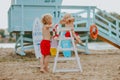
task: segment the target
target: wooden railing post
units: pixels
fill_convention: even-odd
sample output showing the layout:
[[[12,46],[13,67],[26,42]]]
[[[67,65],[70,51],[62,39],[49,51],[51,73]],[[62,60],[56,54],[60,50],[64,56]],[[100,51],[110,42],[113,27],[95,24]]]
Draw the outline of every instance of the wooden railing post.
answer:
[[[111,29],[111,24],[109,22],[108,25],[109,34],[110,38],[112,33],[111,32],[112,27]]]
[[[120,40],[119,37],[119,23],[117,19],[116,22],[116,35],[118,40]]]

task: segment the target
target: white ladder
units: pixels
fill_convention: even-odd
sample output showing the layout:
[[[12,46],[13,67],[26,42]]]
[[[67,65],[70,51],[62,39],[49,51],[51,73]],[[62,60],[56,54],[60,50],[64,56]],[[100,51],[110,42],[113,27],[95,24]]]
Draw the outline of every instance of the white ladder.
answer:
[[[81,71],[82,73],[82,69],[79,56],[78,55],[77,49],[75,45],[73,36],[71,30],[71,28],[63,28],[59,29],[59,31],[60,33],[58,47],[57,48],[57,52],[56,56],[54,60],[53,73],[58,72],[68,72]],[[66,60],[76,60],[78,65],[78,68],[74,69],[59,69],[55,68],[57,67],[57,62],[60,61],[65,61]],[[60,58],[59,56],[59,52],[62,51],[66,51],[67,50],[74,51],[75,53],[75,57],[64,57]],[[61,41],[63,40],[71,40],[72,42],[72,46],[74,47],[70,48],[61,48]],[[70,36],[72,37],[67,38],[69,37],[61,37],[63,36],[62,33],[63,32],[65,32],[68,31],[70,32]]]

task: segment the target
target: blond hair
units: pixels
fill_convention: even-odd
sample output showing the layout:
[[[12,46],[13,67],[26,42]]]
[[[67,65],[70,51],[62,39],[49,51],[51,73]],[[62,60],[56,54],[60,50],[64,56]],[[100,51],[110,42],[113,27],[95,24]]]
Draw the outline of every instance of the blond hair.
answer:
[[[66,13],[63,17],[63,19],[67,19],[72,17],[70,13]]]
[[[73,22],[74,22],[74,17],[71,17],[73,16],[69,13],[66,13],[63,17],[63,19],[59,22],[62,24],[69,24]]]
[[[52,15],[50,14],[44,14],[41,20],[42,24],[46,25],[47,24],[52,24]]]

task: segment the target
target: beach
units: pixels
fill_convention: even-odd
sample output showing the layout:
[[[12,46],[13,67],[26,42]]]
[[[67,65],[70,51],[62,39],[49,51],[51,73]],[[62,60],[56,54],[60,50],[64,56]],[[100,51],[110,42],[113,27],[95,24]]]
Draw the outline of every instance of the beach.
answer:
[[[58,73],[54,73],[52,72],[54,63],[54,56],[51,56],[49,62],[49,73],[40,73],[39,68],[39,61],[35,58],[34,51],[35,50],[32,50],[26,51],[26,56],[22,56],[15,54],[14,49],[12,48],[0,48],[0,80],[120,80],[120,51],[119,49],[101,50],[90,50],[91,54],[87,55],[83,53],[85,52],[79,52],[80,61],[82,66],[83,72],[69,72],[65,73],[65,72]],[[76,63],[71,61],[65,61],[63,62],[59,62],[57,65],[58,68],[68,67],[72,67],[76,66]]]

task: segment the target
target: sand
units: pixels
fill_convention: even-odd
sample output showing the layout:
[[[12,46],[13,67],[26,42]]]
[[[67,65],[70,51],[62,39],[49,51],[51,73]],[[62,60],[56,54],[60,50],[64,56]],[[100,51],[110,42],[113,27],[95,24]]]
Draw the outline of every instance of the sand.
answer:
[[[23,57],[20,56],[14,53],[14,49],[5,49],[1,48],[0,51],[0,80],[120,80],[120,51],[119,49],[103,50],[91,50],[91,54],[87,55],[83,54],[83,52],[79,54],[82,66],[83,72],[79,72],[59,73],[54,73],[52,72],[54,61],[54,57],[51,56],[50,58],[49,65],[50,72],[48,73],[40,73],[39,68],[37,67],[39,63],[37,59],[35,57],[34,52],[33,50],[29,51],[27,51],[27,55]],[[71,61],[65,61],[63,62],[59,62],[57,66],[58,68],[67,67],[72,67],[76,66],[76,63]]]

